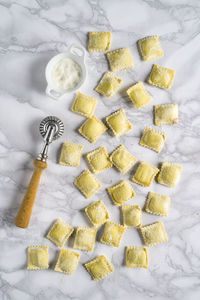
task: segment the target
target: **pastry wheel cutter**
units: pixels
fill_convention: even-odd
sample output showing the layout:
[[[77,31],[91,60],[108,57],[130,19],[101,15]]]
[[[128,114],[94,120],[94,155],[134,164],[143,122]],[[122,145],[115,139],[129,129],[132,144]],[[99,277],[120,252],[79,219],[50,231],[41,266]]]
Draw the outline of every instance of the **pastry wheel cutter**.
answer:
[[[37,158],[34,162],[34,171],[31,179],[22,202],[15,220],[15,225],[22,228],[27,228],[29,224],[30,219],[37,192],[39,185],[41,175],[44,169],[47,168],[47,157],[48,147],[51,142],[61,137],[64,131],[64,125],[61,120],[54,116],[47,116],[40,124],[40,132],[43,138],[45,143],[43,148]]]

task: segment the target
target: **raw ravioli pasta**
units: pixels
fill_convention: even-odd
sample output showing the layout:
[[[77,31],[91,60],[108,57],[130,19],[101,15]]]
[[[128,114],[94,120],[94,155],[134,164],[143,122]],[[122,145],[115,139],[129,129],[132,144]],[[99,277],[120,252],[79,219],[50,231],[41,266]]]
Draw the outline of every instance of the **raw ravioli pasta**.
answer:
[[[121,240],[123,235],[126,230],[126,226],[123,226],[119,224],[112,222],[108,222],[110,221],[106,222],[104,229],[103,236],[102,236],[100,241],[103,243],[116,247],[119,247],[120,245]]]
[[[128,181],[124,180],[118,184],[112,187],[108,188],[108,192],[115,205],[119,206],[123,204],[125,202],[129,200],[135,196],[135,193],[132,187]]]
[[[126,205],[121,207],[122,211],[123,219],[123,225],[127,226],[128,227],[141,227],[142,223],[142,217],[141,210],[140,206],[136,205]]]
[[[143,82],[139,82],[135,84],[128,89],[127,92],[128,95],[135,107],[138,109],[144,106],[149,103],[152,99],[152,98],[149,94],[145,89]]]
[[[142,161],[138,167],[132,179],[132,181],[145,187],[149,187],[151,184],[154,178],[157,174],[159,171],[159,169],[152,165],[146,162]]]
[[[146,246],[152,246],[168,241],[167,233],[166,232],[164,226],[162,222],[156,222],[154,223],[140,228]]]
[[[83,146],[77,144],[69,143],[63,143],[61,151],[60,159],[59,160],[59,164],[67,166],[71,166],[75,167],[79,166],[80,162],[81,153],[82,153]]]
[[[102,121],[97,118],[94,116],[92,116],[92,117],[86,120],[79,129],[78,132],[92,143],[96,142],[101,135],[107,130],[107,128]]]
[[[73,274],[76,270],[80,256],[80,254],[74,251],[63,249],[61,249],[56,265],[54,269],[56,271],[63,273],[69,274]]]
[[[84,226],[86,227],[79,227],[77,228],[75,237],[74,244],[73,248],[86,251],[92,251],[94,247],[96,235],[97,230],[93,228]]]
[[[120,145],[117,149],[113,151],[114,152],[110,155],[110,159],[114,166],[123,174],[127,173],[132,167],[136,162],[138,160],[123,146],[125,145]]]
[[[79,114],[84,116],[88,118],[92,116],[94,112],[95,108],[97,104],[97,100],[96,99],[85,95],[79,92],[78,93],[73,103],[72,107],[72,111]]]
[[[110,160],[105,147],[101,147],[87,154],[87,158],[91,168],[94,173],[99,173],[113,166]]]
[[[174,124],[178,124],[178,105],[176,104],[164,104],[162,105],[155,105],[154,108],[154,112],[155,118],[154,116],[155,121],[155,125],[163,125]]]
[[[120,86],[122,82],[122,79],[118,77],[114,74],[110,72],[106,72],[101,79],[99,83],[95,89],[97,92],[108,98],[112,97],[116,93]]]
[[[175,74],[175,71],[171,69],[166,68],[162,66],[154,64],[151,72],[147,81],[148,81],[149,84],[162,88],[167,89],[171,88],[174,78]]]
[[[85,208],[85,211],[89,219],[94,226],[97,227],[101,225],[106,222],[109,218],[109,214],[107,209],[103,202],[100,200],[98,201],[92,203],[92,204]]]
[[[90,52],[93,51],[98,51],[98,52],[102,51],[106,51],[110,49],[111,39],[111,32],[89,32],[89,38],[88,49]]]
[[[170,197],[163,195],[161,195],[156,193],[150,192],[149,191],[148,196],[145,206],[145,211],[152,214],[163,216],[167,216],[168,214],[169,209],[170,205]]]
[[[132,247],[128,246],[127,248],[126,246],[126,266],[132,268],[130,267],[143,268],[148,268],[148,256],[147,249],[143,247],[139,247],[133,246]]]
[[[112,131],[115,137],[118,137],[124,134],[132,129],[132,125],[131,124],[128,120],[126,116],[125,111],[122,109],[119,110],[113,113],[106,118],[106,121],[108,125]]]
[[[158,183],[165,185],[169,187],[175,187],[179,179],[182,167],[178,165],[171,163],[167,162],[163,162],[161,166],[161,169],[157,179],[158,181]]]
[[[74,231],[73,227],[72,227],[68,224],[62,220],[58,218],[51,228],[46,237],[59,247],[63,247],[65,243]]]
[[[85,264],[85,266],[87,270],[90,274],[93,279],[96,280],[100,280],[102,279],[114,271],[114,270],[111,264],[108,260],[104,255],[100,255],[102,256],[99,256],[88,263]]]
[[[89,170],[86,170],[83,172],[75,179],[74,184],[84,195],[87,198],[89,198],[95,194],[102,186],[100,182]]]
[[[140,53],[144,61],[151,61],[156,59],[164,55],[159,39],[160,38],[156,35],[154,36],[150,36],[139,40],[138,43]]]
[[[106,55],[109,62],[110,68],[113,72],[133,67],[133,63],[131,55],[129,48],[123,48],[121,49],[115,50],[107,53]]]
[[[140,140],[140,145],[146,147],[159,153],[162,149],[164,145],[165,140],[165,136],[162,132],[146,127]]]
[[[27,269],[35,269],[33,270],[40,269],[47,269],[49,268],[48,259],[48,247],[46,246],[32,246],[28,248],[28,264]]]

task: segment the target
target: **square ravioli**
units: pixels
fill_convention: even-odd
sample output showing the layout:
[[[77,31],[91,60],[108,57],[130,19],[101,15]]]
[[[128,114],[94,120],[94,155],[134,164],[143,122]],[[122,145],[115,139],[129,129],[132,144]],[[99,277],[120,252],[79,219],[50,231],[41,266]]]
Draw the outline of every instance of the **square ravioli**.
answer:
[[[94,280],[100,280],[102,279],[114,271],[114,270],[111,264],[108,260],[104,255],[102,255],[85,264],[85,266],[87,270],[91,276]]]
[[[120,245],[121,240],[123,235],[126,230],[126,226],[123,226],[119,224],[112,222],[107,221],[105,225],[103,234],[101,238],[100,242],[116,247],[119,247]]]
[[[138,109],[144,106],[150,102],[151,100],[152,102],[152,97],[150,95],[146,90],[144,86],[143,82],[138,82],[130,87],[127,91],[127,93],[132,102],[137,109]]]
[[[92,117],[86,120],[78,130],[81,135],[87,139],[92,143],[96,142],[101,135],[107,130],[107,128],[102,121],[97,118],[94,116],[92,116]]]
[[[59,163],[61,165],[76,167],[79,166],[80,162],[81,155],[83,148],[83,146],[77,144],[71,143],[63,143],[60,156]]]
[[[121,109],[113,113],[106,118],[106,121],[108,125],[112,131],[115,137],[118,137],[124,134],[132,129],[132,125],[131,124],[128,120],[125,113],[124,109]]]
[[[159,88],[170,89],[172,85],[174,79],[175,73],[175,71],[171,69],[166,68],[162,66],[154,64],[151,72],[148,78],[147,82],[152,85],[159,87]]]
[[[112,187],[108,188],[108,192],[115,205],[119,206],[123,204],[125,202],[129,200],[135,196],[135,193],[132,187],[128,181],[124,180],[118,184]]]
[[[165,230],[164,225],[162,222],[155,222],[155,223],[145,226],[140,229],[146,246],[152,246],[168,241],[168,239],[167,234]]]
[[[141,138],[139,143],[140,145],[148,148],[158,153],[161,151],[164,145],[165,141],[165,135],[161,132],[148,127],[146,127]]]
[[[28,262],[27,269],[39,270],[40,269],[47,269],[49,268],[48,259],[48,247],[46,246],[30,246],[32,247],[28,247]]]
[[[97,174],[113,166],[109,158],[109,156],[107,152],[105,147],[101,147],[87,154],[87,158],[90,166],[93,172]]]
[[[148,253],[146,248],[144,247],[143,247],[130,246],[126,247],[126,267],[134,268],[148,268]]]
[[[88,227],[84,226],[86,227],[77,227],[74,243],[73,248],[85,251],[92,251],[94,247],[97,230],[98,229],[90,228],[92,227]]]
[[[165,104],[161,105],[155,105],[154,108],[154,119],[155,125],[159,126],[160,125],[178,124],[178,105],[176,104]]]
[[[87,199],[94,195],[102,186],[100,182],[89,170],[86,170],[83,172],[75,179],[74,184],[83,194]]]
[[[155,36],[150,36],[139,40],[138,43],[140,53],[144,61],[151,61],[161,57],[165,54],[164,53],[160,43],[159,38],[156,34]]]
[[[76,270],[80,256],[80,254],[74,251],[63,249],[61,249],[56,265],[54,269],[56,271],[61,272],[67,274],[73,274]]]
[[[182,168],[181,166],[171,163],[167,162],[163,162],[161,166],[161,169],[159,174],[158,175],[157,179],[158,183],[162,184],[169,187],[175,187],[179,179]]]
[[[108,98],[109,98],[115,95],[120,86],[122,82],[122,79],[118,77],[112,73],[110,72],[105,72],[99,83],[95,89],[97,92]]]
[[[113,164],[122,174],[126,174],[132,167],[136,162],[138,160],[123,146],[125,145],[121,145],[116,149],[114,150],[110,156],[110,160]]]
[[[167,216],[168,214],[169,209],[170,205],[170,197],[164,195],[156,194],[158,193],[149,192],[148,195],[145,206],[145,211],[149,213],[161,216]]]
[[[100,200],[92,203],[92,204],[85,208],[85,211],[89,219],[94,226],[97,227],[105,223],[110,217],[109,218],[109,213],[106,207],[102,201]]]
[[[95,51],[99,52],[102,51],[108,51],[110,49],[111,39],[111,32],[89,32],[89,36],[88,49],[90,52]]]
[[[54,223],[47,235],[47,238],[50,240],[59,247],[63,247],[65,243],[74,231],[73,227],[72,227],[68,224],[62,220],[61,219],[57,219]]]
[[[94,112],[95,108],[97,104],[97,100],[96,99],[83,94],[84,93],[78,92],[72,106],[72,111],[79,114],[84,116],[88,118],[92,116]]]
[[[145,187],[149,187],[151,184],[154,178],[157,174],[159,171],[159,169],[152,165],[146,162],[142,161],[139,165],[132,179],[132,181]]]
[[[121,207],[122,211],[123,219],[123,225],[127,226],[128,227],[141,227],[142,225],[142,215],[140,206],[136,205],[126,205]]]
[[[111,71],[119,71],[125,69],[131,68],[133,67],[133,63],[131,55],[129,48],[123,48],[121,49],[115,50],[110,52],[106,54],[110,67]]]

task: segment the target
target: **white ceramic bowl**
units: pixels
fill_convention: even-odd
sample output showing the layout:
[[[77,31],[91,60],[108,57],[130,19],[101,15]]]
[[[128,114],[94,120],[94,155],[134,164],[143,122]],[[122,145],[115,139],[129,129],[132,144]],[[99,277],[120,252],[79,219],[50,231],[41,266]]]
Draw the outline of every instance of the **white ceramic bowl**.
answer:
[[[84,60],[85,58],[85,50],[82,46],[74,44],[73,43],[65,53],[61,53],[53,57],[48,63],[46,67],[45,74],[47,82],[46,94],[52,98],[58,100],[64,95],[68,93],[74,92],[82,86],[86,79],[87,74]],[[81,75],[80,82],[73,88],[66,90],[59,88],[52,79],[52,71],[55,66],[60,60],[65,58],[69,58],[71,59],[79,65],[81,69]]]

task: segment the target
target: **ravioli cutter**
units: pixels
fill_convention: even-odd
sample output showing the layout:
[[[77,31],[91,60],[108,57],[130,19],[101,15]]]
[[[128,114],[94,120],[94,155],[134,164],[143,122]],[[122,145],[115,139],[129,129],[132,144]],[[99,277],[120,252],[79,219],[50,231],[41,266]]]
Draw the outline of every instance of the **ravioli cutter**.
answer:
[[[47,168],[47,157],[48,147],[51,142],[61,137],[64,131],[64,125],[61,120],[54,116],[49,116],[41,121],[39,129],[41,134],[43,138],[45,143],[43,148],[37,158],[34,162],[34,171],[31,179],[22,202],[15,220],[15,224],[17,227],[26,228],[28,227],[31,216],[32,211],[36,196],[39,185],[41,175],[44,169]]]

